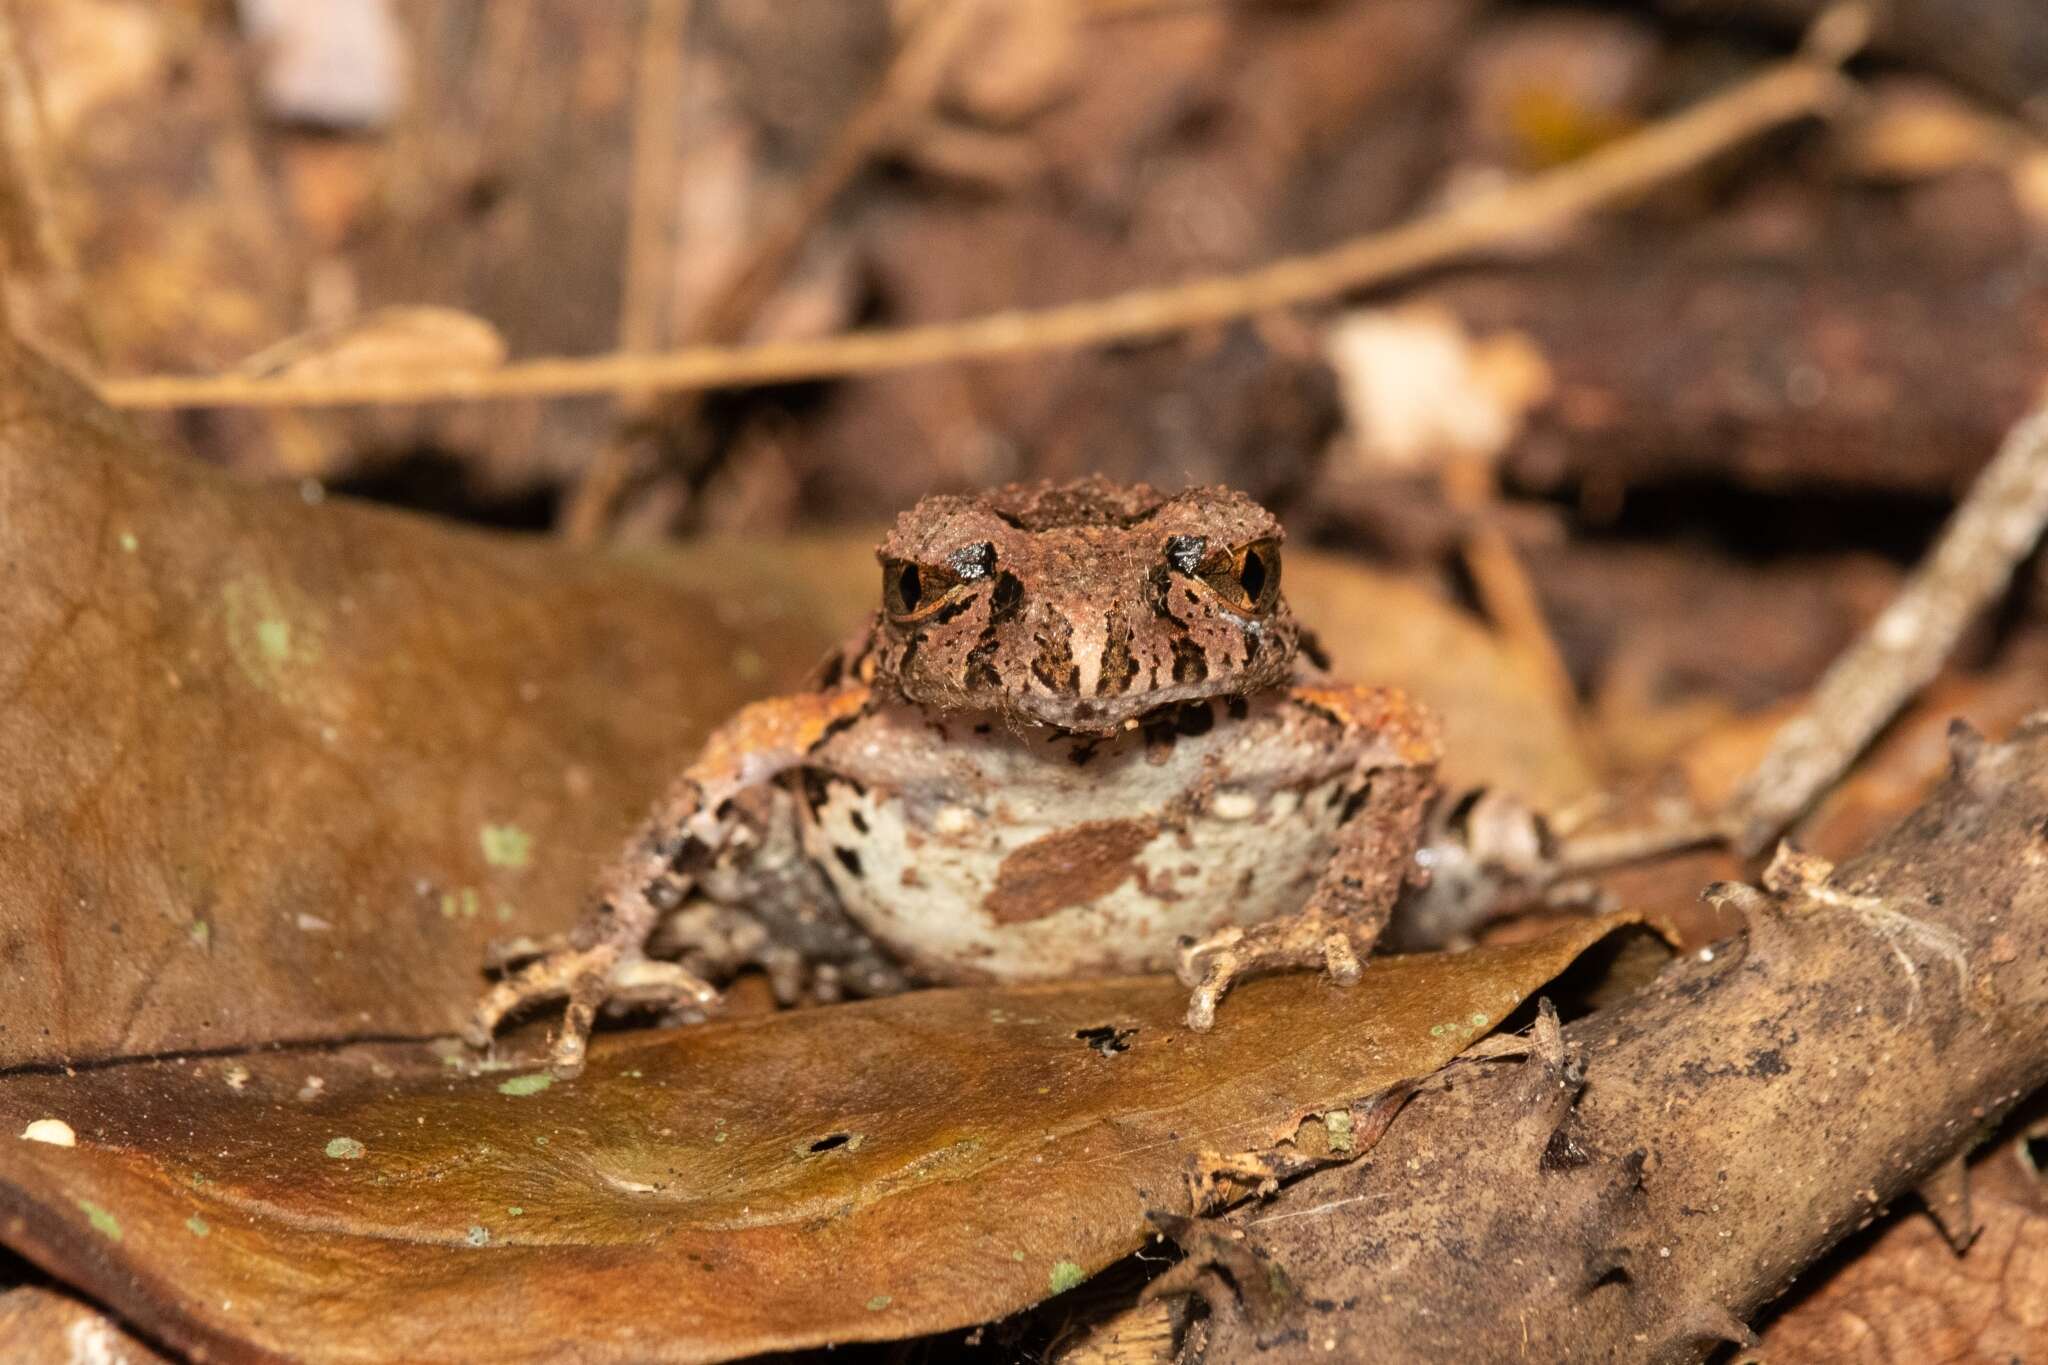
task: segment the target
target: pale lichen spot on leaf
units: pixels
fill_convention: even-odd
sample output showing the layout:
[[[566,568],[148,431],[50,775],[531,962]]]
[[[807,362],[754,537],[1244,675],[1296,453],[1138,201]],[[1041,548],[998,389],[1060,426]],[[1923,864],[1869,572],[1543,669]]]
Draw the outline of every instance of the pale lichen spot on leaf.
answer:
[[[204,1238],[210,1235],[210,1225],[201,1217],[195,1214],[185,1220],[184,1225],[191,1234],[197,1237]]]
[[[545,1091],[552,1085],[554,1078],[552,1074],[547,1072],[536,1072],[509,1078],[499,1083],[497,1088],[501,1094],[519,1097],[534,1095]]]
[[[892,1296],[885,1294],[877,1294],[868,1299],[865,1306],[868,1311],[875,1312],[881,1311],[889,1307],[893,1300]]]
[[[85,1215],[92,1228],[111,1240],[118,1242],[123,1240],[124,1234],[121,1224],[113,1213],[97,1203],[82,1198],[75,1201]]]
[[[530,833],[512,824],[497,825],[487,824],[480,829],[480,842],[484,859],[490,866],[513,871],[523,870],[530,865],[533,839]]]
[[[1086,1273],[1078,1263],[1067,1260],[1061,1260],[1054,1263],[1048,1275],[1048,1286],[1051,1293],[1057,1295],[1072,1289],[1084,1282],[1087,1277]]]
[[[288,604],[284,594],[266,578],[258,575],[246,575],[227,582],[221,591],[229,649],[239,669],[255,687],[291,701],[304,669],[318,663],[322,656],[321,634],[315,609],[305,602]]]
[[[490,1234],[487,1228],[480,1225],[473,1225],[468,1228],[465,1239],[470,1246],[479,1247],[487,1245],[490,1240]]]
[[[331,1159],[344,1160],[360,1159],[367,1152],[364,1144],[353,1138],[345,1136],[337,1136],[329,1141],[324,1148],[325,1155]]]
[[[1430,1036],[1437,1038],[1456,1035],[1471,1037],[1488,1028],[1493,1021],[1486,1013],[1475,1011],[1466,1018],[1448,1021],[1434,1025],[1430,1029]]]

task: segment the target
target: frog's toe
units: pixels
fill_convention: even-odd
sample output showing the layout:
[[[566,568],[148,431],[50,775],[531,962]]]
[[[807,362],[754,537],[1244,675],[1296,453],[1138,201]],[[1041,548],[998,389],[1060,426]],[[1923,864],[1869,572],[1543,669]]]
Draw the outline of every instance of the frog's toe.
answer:
[[[1214,960],[1244,940],[1246,930],[1232,925],[1198,939],[1184,935],[1179,944],[1177,975],[1183,985],[1194,988],[1203,984],[1212,973]]]
[[[1189,1027],[1204,1032],[1212,1026],[1218,1003],[1234,981],[1250,972],[1324,967],[1338,986],[1351,986],[1361,979],[1363,968],[1353,933],[1319,916],[1307,914],[1239,929],[1227,929],[1182,946],[1179,970],[1180,980],[1193,988],[1186,1017]]]
[[[1239,956],[1228,947],[1216,951],[1208,958],[1204,975],[1192,990],[1185,1018],[1189,1029],[1207,1032],[1213,1027],[1217,1005],[1242,966]]]
[[[621,959],[610,971],[605,1003],[623,1007],[656,1007],[689,1009],[703,1014],[715,1010],[724,1002],[721,992],[707,980],[678,963],[635,956]]]
[[[597,1001],[589,1006],[591,1014],[609,992],[609,979],[621,955],[614,946],[602,945],[587,949],[561,948],[535,959],[495,984],[481,997],[463,1034],[473,1046],[486,1047],[505,1019],[536,1003],[568,996],[573,1007],[579,999]],[[564,1037],[575,1031],[573,1018],[565,1023]]]

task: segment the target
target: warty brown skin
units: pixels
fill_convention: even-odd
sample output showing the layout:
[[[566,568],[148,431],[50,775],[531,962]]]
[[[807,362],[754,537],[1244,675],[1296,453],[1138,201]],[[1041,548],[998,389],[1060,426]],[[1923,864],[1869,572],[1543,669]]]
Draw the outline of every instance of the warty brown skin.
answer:
[[[919,705],[947,711],[976,711],[1083,733],[1107,733],[1162,705],[1199,698],[1242,695],[1283,684],[1290,676],[1301,634],[1280,590],[1281,526],[1265,509],[1234,489],[1195,488],[1168,498],[1143,485],[1125,486],[1098,479],[1063,485],[1014,485],[985,495],[928,497],[900,516],[878,553],[896,607],[906,575],[916,583],[914,609],[879,611],[870,638],[872,683]]]

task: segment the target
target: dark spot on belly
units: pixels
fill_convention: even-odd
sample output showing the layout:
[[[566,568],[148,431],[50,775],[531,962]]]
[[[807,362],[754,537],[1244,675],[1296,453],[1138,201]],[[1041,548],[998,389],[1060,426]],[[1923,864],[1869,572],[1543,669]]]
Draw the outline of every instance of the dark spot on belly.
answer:
[[[1151,820],[1089,821],[1042,837],[1011,852],[998,868],[996,883],[983,900],[983,909],[999,924],[1027,922],[1091,902],[1111,892],[1136,874],[1135,857],[1158,833]]]
[[[859,833],[865,834],[869,832],[869,825],[863,813],[857,809],[849,811],[850,822]]]
[[[1175,636],[1172,643],[1173,664],[1172,671],[1173,680],[1178,683],[1197,682],[1205,680],[1208,675],[1208,666],[1203,650],[1194,640],[1185,635]]]
[[[1229,717],[1235,721],[1242,721],[1248,716],[1249,708],[1247,700],[1242,696],[1232,696],[1227,699],[1226,706]]]
[[[855,877],[863,877],[863,866],[857,850],[836,845],[833,850],[835,857],[848,873]]]
[[[799,772],[799,783],[803,800],[811,815],[815,818],[829,798],[829,785],[823,773],[816,769],[806,768]]]

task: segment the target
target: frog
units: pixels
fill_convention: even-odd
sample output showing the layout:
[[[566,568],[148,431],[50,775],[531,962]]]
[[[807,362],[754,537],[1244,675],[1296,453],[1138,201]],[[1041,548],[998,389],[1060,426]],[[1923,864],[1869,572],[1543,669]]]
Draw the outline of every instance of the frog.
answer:
[[[599,1013],[650,1010],[684,1024],[711,1016],[735,976],[758,968],[783,1006],[887,995],[908,989],[1175,972],[1189,992],[1186,1027],[1208,1031],[1232,983],[1257,972],[1320,969],[1341,987],[1357,982],[1402,890],[1427,878],[1416,856],[1440,749],[1434,718],[1399,689],[1341,682],[1282,592],[1283,527],[1258,501],[1226,486],[1195,486],[1177,493],[1095,476],[925,497],[900,516],[878,548],[881,600],[862,629],[828,658],[803,690],[745,705],[713,733],[594,883],[583,918],[565,936],[511,945],[465,1032],[485,1047],[506,1020],[544,1002],[563,1002],[549,1065],[558,1077],[580,1072]]]

